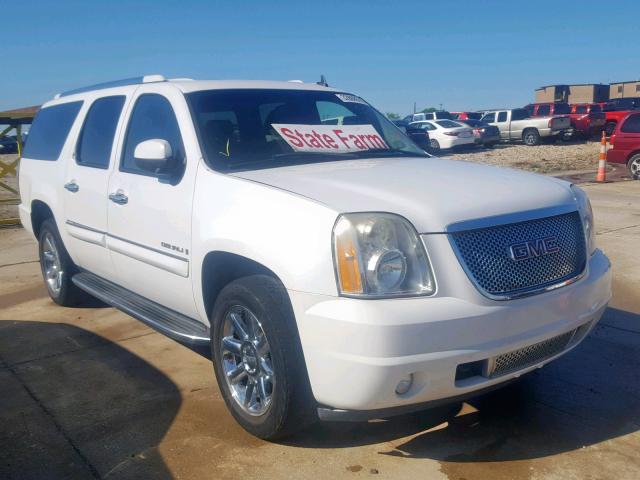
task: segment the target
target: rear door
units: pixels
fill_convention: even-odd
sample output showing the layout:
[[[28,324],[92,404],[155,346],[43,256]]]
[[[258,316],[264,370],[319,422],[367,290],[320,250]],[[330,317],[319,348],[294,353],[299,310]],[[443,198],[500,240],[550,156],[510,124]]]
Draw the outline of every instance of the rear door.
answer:
[[[111,176],[109,184],[108,219],[109,226],[107,240],[116,272],[117,283],[136,293],[190,317],[197,318],[192,288],[191,235],[192,202],[196,172],[200,154],[188,108],[184,96],[172,84],[150,84],[139,87],[135,93],[118,154],[119,163]],[[172,149],[172,167],[166,171],[154,173],[140,168],[134,157],[135,148],[142,142],[151,139],[167,140]]]
[[[69,248],[73,253],[76,264],[98,275],[109,279],[113,278],[113,268],[109,253],[106,247],[108,181],[115,162],[114,153],[114,145],[120,128],[122,113],[127,100],[127,95],[115,95],[96,98],[89,104],[71,159],[68,160],[64,188],[65,228],[69,236]]]

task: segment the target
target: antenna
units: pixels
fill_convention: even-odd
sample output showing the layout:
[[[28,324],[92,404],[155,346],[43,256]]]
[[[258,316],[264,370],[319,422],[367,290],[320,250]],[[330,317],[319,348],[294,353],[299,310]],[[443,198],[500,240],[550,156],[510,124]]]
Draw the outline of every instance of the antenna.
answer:
[[[319,82],[317,82],[317,84],[322,86],[329,87],[328,83],[327,82],[324,74],[321,74],[321,77]]]

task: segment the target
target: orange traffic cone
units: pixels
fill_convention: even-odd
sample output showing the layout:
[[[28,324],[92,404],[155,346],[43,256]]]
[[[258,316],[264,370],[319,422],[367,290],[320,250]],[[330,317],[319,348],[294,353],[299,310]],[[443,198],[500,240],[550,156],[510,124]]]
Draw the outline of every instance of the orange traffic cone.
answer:
[[[606,157],[606,135],[603,130],[601,140],[601,146],[600,150],[598,168],[596,180],[598,182],[606,182],[606,168],[607,164]]]

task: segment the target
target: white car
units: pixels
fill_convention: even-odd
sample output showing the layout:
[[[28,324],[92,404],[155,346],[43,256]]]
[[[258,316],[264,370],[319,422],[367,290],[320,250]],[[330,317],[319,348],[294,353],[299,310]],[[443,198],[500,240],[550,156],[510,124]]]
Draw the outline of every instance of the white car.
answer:
[[[355,95],[321,85],[283,82],[167,80],[159,75],[77,89],[57,96],[42,107],[33,124],[20,167],[21,222],[38,239],[42,272],[51,299],[64,306],[80,303],[87,292],[181,342],[210,346],[218,385],[230,412],[245,429],[262,438],[282,437],[319,418],[323,420],[361,420],[387,417],[474,395],[540,367],[576,346],[598,322],[611,296],[610,261],[594,244],[593,218],[587,196],[580,188],[558,179],[511,170],[429,157],[367,102]]]
[[[422,128],[428,132],[430,147],[433,152],[465,145],[475,145],[475,140],[472,129],[452,120],[442,119],[444,120],[422,121],[414,122],[409,124],[410,128]]]

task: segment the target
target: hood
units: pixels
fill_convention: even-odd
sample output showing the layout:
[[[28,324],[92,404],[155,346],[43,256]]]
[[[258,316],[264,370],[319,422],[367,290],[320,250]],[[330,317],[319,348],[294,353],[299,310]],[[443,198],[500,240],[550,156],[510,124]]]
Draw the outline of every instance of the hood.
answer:
[[[302,165],[233,173],[234,176],[272,186],[316,200],[341,213],[375,211],[399,214],[408,219],[420,233],[447,232],[447,226],[458,222],[553,207],[576,205],[568,182],[511,169],[495,167],[468,162],[430,158],[395,158],[352,160]]]

